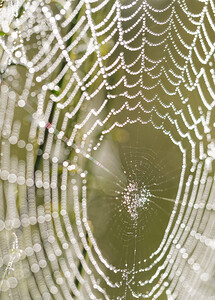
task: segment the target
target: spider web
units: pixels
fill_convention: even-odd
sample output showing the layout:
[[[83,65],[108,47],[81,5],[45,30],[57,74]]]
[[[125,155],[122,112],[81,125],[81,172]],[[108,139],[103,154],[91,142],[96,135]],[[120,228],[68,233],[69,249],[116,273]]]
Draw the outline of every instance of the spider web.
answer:
[[[0,4],[1,44],[1,100],[0,104],[1,154],[0,265],[1,299],[124,299],[145,298],[152,299],[213,299],[215,294],[214,285],[214,229],[214,163],[215,153],[214,130],[214,53],[215,1],[154,1],[111,1],[49,1],[4,1]]]

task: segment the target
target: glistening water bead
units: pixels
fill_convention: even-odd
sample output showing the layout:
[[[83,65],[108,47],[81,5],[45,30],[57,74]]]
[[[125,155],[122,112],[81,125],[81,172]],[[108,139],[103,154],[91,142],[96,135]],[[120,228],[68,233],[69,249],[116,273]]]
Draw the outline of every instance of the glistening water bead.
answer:
[[[142,186],[139,187],[137,182],[131,181],[130,181],[127,186],[124,190],[123,192],[117,192],[117,194],[121,194],[122,202],[123,205],[132,218],[132,220],[137,220],[138,218],[138,210],[142,208],[146,208],[147,204],[150,200],[150,194],[149,190],[146,189],[146,187]]]

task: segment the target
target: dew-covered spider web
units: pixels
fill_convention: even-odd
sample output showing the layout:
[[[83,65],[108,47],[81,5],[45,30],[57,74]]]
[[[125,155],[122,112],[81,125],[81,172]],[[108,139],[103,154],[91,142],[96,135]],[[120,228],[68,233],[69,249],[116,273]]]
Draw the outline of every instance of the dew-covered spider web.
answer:
[[[0,170],[0,298],[4,300],[13,299],[31,300],[96,299],[166,299],[215,300],[215,179],[214,175],[215,143],[215,0],[56,0],[1,0],[0,5],[0,65],[1,77],[0,100],[1,161]]]

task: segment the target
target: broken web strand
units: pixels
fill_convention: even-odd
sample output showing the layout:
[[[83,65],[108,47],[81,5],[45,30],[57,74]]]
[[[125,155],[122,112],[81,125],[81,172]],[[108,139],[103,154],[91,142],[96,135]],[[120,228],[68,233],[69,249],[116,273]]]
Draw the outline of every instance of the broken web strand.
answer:
[[[151,201],[159,210],[164,213],[168,215],[166,211],[157,203],[151,199],[153,197],[150,183],[155,181],[157,175],[159,183],[159,185],[165,183],[161,181],[158,175],[161,170],[157,170],[158,174],[153,174],[153,165],[150,169],[147,165],[148,159],[152,165],[156,163],[155,162],[153,155],[156,155],[148,149],[141,148],[140,143],[141,139],[145,139],[141,134],[140,128],[137,126],[136,137],[137,135],[136,144],[136,148],[133,144],[129,146],[128,151],[124,156],[125,164],[128,168],[129,181],[128,188],[126,188],[127,193],[126,194],[125,201],[123,201],[123,205],[126,205],[129,213],[131,216],[132,221],[134,221],[134,255],[134,261],[132,271],[133,269],[134,275],[137,273],[141,263],[141,259],[137,261],[137,228],[140,216],[139,217],[138,210],[145,209],[148,213],[151,209],[153,213],[153,207],[149,205]],[[175,203],[175,198],[171,200]],[[151,145],[151,146],[153,150],[153,145]],[[146,151],[146,157],[144,156]],[[132,276],[134,280],[135,276]],[[151,216],[153,219],[153,214]],[[144,253],[144,248],[142,250]],[[132,279],[129,280],[132,282]],[[138,256],[141,257],[141,255]]]
[[[135,178],[135,175],[136,174],[133,174],[134,176],[132,176],[132,179]],[[133,169],[136,170],[136,168]],[[141,154],[141,149],[140,152]],[[132,152],[131,151],[131,153],[132,153]],[[135,152],[134,151],[134,153],[135,153]],[[143,153],[144,153],[144,152],[143,151]],[[136,167],[137,167],[137,166],[136,165]],[[135,173],[135,170],[134,172]],[[173,202],[173,199],[172,200]]]

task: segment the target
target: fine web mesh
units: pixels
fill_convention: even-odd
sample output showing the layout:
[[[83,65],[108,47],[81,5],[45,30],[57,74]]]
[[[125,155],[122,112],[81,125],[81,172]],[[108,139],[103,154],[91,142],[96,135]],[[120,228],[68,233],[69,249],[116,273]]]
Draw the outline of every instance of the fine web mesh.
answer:
[[[214,201],[215,189],[214,170],[215,148],[214,130],[215,82],[215,4],[213,0],[121,0],[27,1],[9,0],[0,2],[0,69],[1,73],[0,106],[1,156],[0,209],[0,299],[30,299],[72,299],[214,299],[215,295],[215,246]]]

